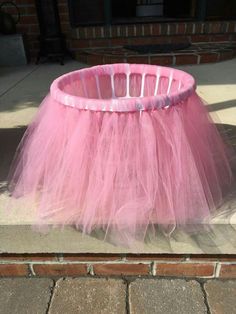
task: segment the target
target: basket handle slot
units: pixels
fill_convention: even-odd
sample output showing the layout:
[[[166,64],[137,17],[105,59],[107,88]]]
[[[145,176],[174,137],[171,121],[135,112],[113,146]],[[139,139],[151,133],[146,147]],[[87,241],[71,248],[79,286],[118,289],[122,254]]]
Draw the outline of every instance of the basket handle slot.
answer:
[[[129,64],[127,64],[127,68],[126,79],[126,97],[128,97],[129,99],[130,95],[130,69]]]
[[[146,73],[143,73],[142,75],[141,88],[141,92],[140,97],[143,97],[144,95],[144,89],[145,83]]]
[[[101,95],[100,87],[99,80],[97,75],[95,75],[96,87],[97,87],[98,97],[100,100],[102,98]]]
[[[167,95],[169,95],[171,87],[173,80],[173,71],[170,72],[170,73],[168,85],[167,91]]]
[[[88,93],[87,88],[85,84],[85,82],[82,75],[80,75],[80,79],[82,83],[83,90],[84,94],[84,96],[88,98]]]
[[[156,75],[156,82],[154,92],[154,96],[156,96],[158,91],[160,78],[160,68],[158,67]]]
[[[110,76],[111,80],[111,87],[112,97],[113,99],[116,98],[115,93],[114,79],[114,75],[113,72]]]
[[[182,88],[182,84],[181,80],[179,80],[178,87],[178,91]]]

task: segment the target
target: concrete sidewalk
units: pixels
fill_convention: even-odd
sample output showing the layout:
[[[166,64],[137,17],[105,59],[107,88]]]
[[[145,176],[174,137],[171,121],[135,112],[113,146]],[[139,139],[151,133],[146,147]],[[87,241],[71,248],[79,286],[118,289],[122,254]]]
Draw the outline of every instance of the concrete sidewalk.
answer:
[[[231,314],[235,313],[236,280],[211,280],[199,281],[191,279],[187,280],[183,279],[150,279],[146,278],[142,279],[132,278],[81,278],[60,278],[56,280],[45,278],[25,279],[27,278],[12,278],[0,279],[0,314],[58,314],[60,313],[71,314],[150,314]]]

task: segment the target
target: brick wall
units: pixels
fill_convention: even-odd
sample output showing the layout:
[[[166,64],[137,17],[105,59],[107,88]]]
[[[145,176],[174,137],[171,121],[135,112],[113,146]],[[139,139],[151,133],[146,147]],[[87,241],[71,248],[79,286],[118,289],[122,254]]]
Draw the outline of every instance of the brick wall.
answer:
[[[35,4],[35,0],[16,0],[12,2],[14,2],[18,7],[21,15],[19,23],[17,25],[17,32],[22,33],[26,35],[27,42],[31,57],[35,57],[38,51],[39,45],[38,39],[39,31],[38,21],[36,11]],[[70,31],[70,26],[69,21],[67,1],[65,0],[58,0],[58,5],[60,17],[62,32],[68,35]],[[8,5],[3,7],[4,11],[7,11],[15,16],[16,10],[13,6]]]
[[[204,255],[148,254],[53,254],[46,254],[42,255],[38,254],[26,254],[22,255],[18,254],[0,254],[0,276],[4,277],[9,276],[70,276],[137,276],[162,277],[183,277],[206,278],[236,278],[236,255]]]

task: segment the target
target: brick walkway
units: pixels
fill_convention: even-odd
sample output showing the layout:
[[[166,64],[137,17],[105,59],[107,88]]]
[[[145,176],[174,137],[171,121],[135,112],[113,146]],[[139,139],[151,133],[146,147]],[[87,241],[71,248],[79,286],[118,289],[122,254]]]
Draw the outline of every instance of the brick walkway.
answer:
[[[0,279],[0,314],[57,314],[61,313],[70,314],[77,313],[88,314],[120,314],[124,313],[137,314],[154,314],[158,313],[167,314],[190,314],[232,314],[236,313],[236,280],[221,280],[167,279],[153,279],[132,277],[118,278],[94,278],[79,277],[75,278],[60,278],[55,280],[48,278],[8,278]]]

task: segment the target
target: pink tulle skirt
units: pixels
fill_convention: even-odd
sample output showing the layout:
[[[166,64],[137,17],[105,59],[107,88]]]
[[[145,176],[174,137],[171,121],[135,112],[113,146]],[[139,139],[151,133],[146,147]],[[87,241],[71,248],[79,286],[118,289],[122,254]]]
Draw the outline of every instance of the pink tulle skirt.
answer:
[[[132,246],[135,240],[144,241],[147,230],[152,226],[160,226],[168,235],[176,228],[185,228],[205,224],[221,203],[224,195],[230,187],[232,175],[224,144],[202,101],[196,94],[194,79],[189,74],[175,69],[145,65],[114,64],[89,68],[69,73],[55,80],[51,86],[50,94],[44,99],[34,120],[28,128],[21,142],[11,169],[9,187],[13,197],[27,196],[30,201],[37,204],[38,225],[68,225],[73,225],[87,234],[98,228],[104,230],[104,238],[112,237],[116,243]]]

